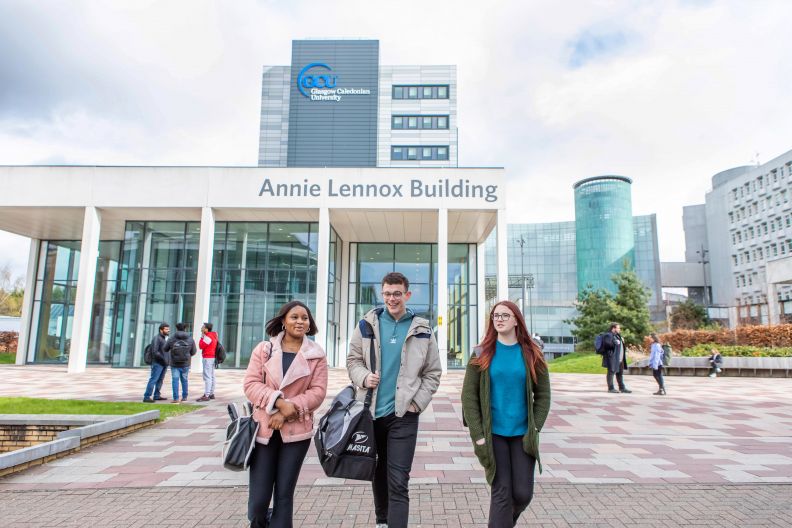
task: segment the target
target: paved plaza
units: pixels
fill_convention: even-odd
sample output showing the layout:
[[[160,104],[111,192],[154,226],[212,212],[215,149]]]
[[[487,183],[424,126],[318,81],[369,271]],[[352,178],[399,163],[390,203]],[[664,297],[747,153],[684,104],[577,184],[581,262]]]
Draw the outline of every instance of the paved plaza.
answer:
[[[704,526],[792,526],[792,381],[780,379],[668,377],[668,396],[652,396],[656,386],[652,377],[632,376],[626,378],[634,394],[609,394],[604,391],[604,376],[553,374],[553,408],[541,437],[544,472],[538,479],[536,496],[524,525],[561,526],[663,526],[673,524]],[[3,526],[67,526],[89,522],[104,526],[245,526],[246,474],[223,470],[218,451],[228,420],[224,404],[242,398],[242,371],[222,370],[218,374],[218,398],[200,410],[0,480],[0,509],[10,514]],[[412,473],[414,526],[483,526],[489,494],[462,423],[460,403],[461,371],[447,373],[430,408],[422,415],[416,457]],[[148,373],[144,370],[95,367],[82,374],[69,376],[60,366],[2,366],[0,395],[119,400],[140,400]],[[297,497],[297,526],[373,526],[370,492],[365,484],[325,478],[312,448],[301,473]],[[331,369],[329,395],[333,395],[348,382],[344,370]],[[200,396],[200,376],[192,375],[192,397]]]

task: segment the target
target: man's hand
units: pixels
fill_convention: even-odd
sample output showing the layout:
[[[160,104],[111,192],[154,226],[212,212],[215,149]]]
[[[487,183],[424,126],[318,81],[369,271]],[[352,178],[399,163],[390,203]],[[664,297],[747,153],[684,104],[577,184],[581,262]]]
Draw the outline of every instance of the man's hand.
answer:
[[[380,376],[377,372],[367,375],[364,381],[365,388],[376,388],[380,382]]]
[[[276,400],[275,406],[283,416],[285,420],[296,416],[298,412],[296,406],[291,402],[281,397]]]
[[[280,430],[285,420],[284,416],[279,411],[269,417],[269,425],[271,429],[276,430]]]
[[[483,446],[481,445],[485,445],[486,442],[484,438],[482,438],[476,441],[476,445]]]
[[[414,402],[411,402],[411,403],[408,410],[409,410],[409,412],[419,413],[420,412],[418,407],[417,406]]]

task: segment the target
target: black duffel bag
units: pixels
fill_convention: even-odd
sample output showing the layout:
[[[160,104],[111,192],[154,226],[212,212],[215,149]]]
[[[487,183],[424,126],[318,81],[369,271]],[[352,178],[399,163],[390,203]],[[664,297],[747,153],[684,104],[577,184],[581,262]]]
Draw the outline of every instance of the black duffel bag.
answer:
[[[369,481],[374,480],[377,458],[373,419],[370,409],[374,389],[368,389],[364,402],[357,401],[355,385],[348,385],[334,398],[328,411],[320,420],[314,439],[320,463],[325,473],[329,477]],[[371,370],[375,371],[374,339],[371,331]]]
[[[251,402],[246,402],[242,407],[234,403],[228,405],[228,411],[232,421],[227,427],[226,440],[223,444],[222,449],[223,466],[227,469],[234,471],[245,471],[248,467],[251,454],[255,446],[255,441],[259,426],[258,422],[252,417],[253,408]]]

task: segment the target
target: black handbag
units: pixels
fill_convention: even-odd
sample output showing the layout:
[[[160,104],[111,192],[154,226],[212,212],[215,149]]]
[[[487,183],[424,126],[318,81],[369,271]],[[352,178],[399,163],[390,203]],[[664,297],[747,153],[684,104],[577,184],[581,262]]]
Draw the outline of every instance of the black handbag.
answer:
[[[222,449],[223,466],[227,469],[234,471],[245,471],[249,465],[249,460],[255,445],[256,436],[259,429],[259,424],[252,416],[253,407],[249,401],[242,405],[232,403],[228,405],[228,411],[232,421],[227,427],[226,440],[223,444]]]

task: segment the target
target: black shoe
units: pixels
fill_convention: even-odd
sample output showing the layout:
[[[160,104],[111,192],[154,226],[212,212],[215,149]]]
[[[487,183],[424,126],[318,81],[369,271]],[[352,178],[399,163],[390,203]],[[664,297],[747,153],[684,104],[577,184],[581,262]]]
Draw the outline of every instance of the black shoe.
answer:
[[[619,392],[624,393],[632,393],[632,391],[626,388],[622,389],[621,388]]]
[[[143,401],[145,403],[154,403],[154,400],[150,398],[144,398]]]
[[[620,392],[615,389],[609,389],[608,392],[611,393],[617,393],[617,394]]]
[[[210,400],[214,400],[215,399],[215,395],[213,394],[209,394],[209,396],[208,396]]]
[[[167,398],[160,396],[155,396],[153,399],[156,401],[160,401],[167,400]]]

